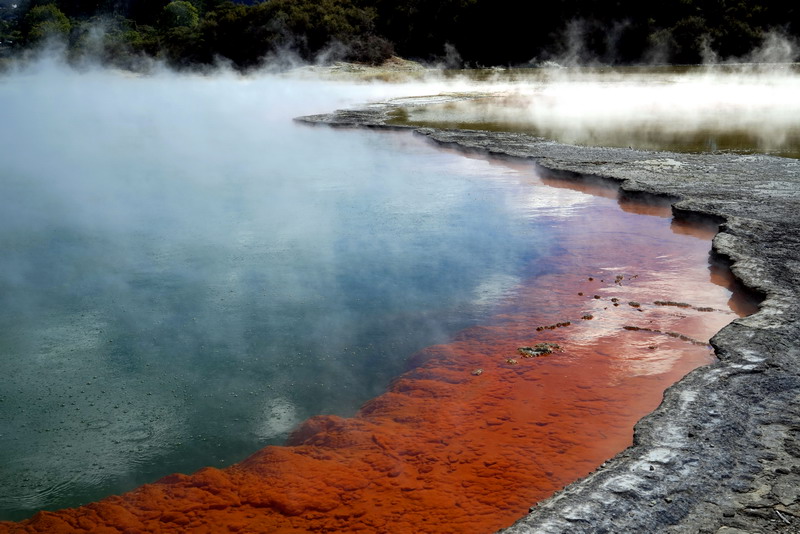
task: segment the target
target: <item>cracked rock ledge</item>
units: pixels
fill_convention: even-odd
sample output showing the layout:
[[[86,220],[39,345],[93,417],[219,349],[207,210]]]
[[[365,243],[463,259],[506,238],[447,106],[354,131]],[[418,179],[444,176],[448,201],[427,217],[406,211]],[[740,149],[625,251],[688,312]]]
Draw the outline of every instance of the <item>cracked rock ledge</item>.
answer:
[[[620,195],[655,195],[671,199],[675,217],[705,216],[719,222],[719,232],[713,240],[713,252],[730,260],[733,274],[748,288],[764,298],[757,314],[735,320],[711,339],[719,362],[695,370],[666,391],[661,407],[635,425],[633,445],[598,468],[595,472],[532,507],[530,513],[502,532],[509,534],[536,533],[707,533],[722,534],[800,532],[800,250],[800,161],[764,155],[685,154],[616,148],[570,146],[524,134],[514,133],[438,129],[388,125],[389,114],[401,104],[388,102],[359,109],[298,118],[300,122],[348,127],[406,128],[442,144],[493,155],[529,159],[549,170],[596,176],[619,183]]]

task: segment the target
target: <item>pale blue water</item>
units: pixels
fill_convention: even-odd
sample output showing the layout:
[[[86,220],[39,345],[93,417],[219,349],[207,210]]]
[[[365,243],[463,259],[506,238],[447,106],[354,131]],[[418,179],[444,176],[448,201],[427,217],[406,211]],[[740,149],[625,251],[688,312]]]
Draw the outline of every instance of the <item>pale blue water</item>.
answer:
[[[515,169],[442,151],[410,135],[314,128],[293,123],[290,118],[388,94],[414,94],[420,89],[341,85],[283,79],[192,78],[163,75],[140,79],[102,71],[77,74],[44,65],[40,70],[0,78],[0,474],[0,519],[19,519],[39,510],[72,506],[128,489],[170,473],[232,464],[267,444],[281,443],[294,425],[314,413],[349,415],[402,371],[409,355],[487,317],[520,280],[544,269],[558,233],[519,192],[528,187]]]

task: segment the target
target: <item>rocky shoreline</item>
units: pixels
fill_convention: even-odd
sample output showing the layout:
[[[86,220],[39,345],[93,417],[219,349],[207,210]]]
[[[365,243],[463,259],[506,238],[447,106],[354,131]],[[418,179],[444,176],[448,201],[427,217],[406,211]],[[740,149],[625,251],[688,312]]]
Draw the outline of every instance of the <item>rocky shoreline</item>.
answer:
[[[750,290],[763,297],[759,313],[733,321],[712,339],[719,362],[696,370],[668,390],[660,407],[636,425],[633,446],[549,499],[533,506],[529,514],[502,532],[511,533],[613,532],[708,533],[728,534],[800,531],[800,308],[800,161],[763,155],[685,154],[614,148],[568,146],[526,134],[408,127],[388,124],[391,112],[404,104],[383,103],[359,109],[298,118],[301,122],[347,127],[407,128],[440,144],[498,156],[531,159],[543,167],[580,178],[585,174],[618,183],[621,195],[669,197],[676,218],[704,217],[719,222],[719,231],[713,242],[714,253],[730,260],[733,273]]]

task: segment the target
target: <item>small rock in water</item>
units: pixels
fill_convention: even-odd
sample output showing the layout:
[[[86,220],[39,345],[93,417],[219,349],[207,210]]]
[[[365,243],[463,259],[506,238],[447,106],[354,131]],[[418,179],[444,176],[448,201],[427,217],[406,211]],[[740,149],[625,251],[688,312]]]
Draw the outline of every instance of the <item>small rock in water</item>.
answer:
[[[483,369],[481,368],[477,368],[471,372],[472,375],[477,376],[481,375],[483,373]]]
[[[518,352],[525,358],[531,358],[541,356],[546,354],[550,354],[561,349],[560,345],[553,343],[542,342],[544,343],[539,343],[532,347],[527,346],[517,348]]]

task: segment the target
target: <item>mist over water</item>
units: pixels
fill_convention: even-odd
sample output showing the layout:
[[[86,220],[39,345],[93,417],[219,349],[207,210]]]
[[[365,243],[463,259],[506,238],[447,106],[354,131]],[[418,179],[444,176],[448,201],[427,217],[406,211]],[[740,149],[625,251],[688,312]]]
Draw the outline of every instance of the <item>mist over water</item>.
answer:
[[[19,519],[38,509],[71,506],[120,492],[176,471],[190,472],[205,465],[226,466],[266,445],[281,443],[296,424],[314,413],[350,415],[404,369],[408,357],[420,348],[442,341],[486,316],[520,279],[543,267],[530,261],[548,253],[554,233],[543,231],[519,197],[511,169],[438,151],[413,136],[312,128],[291,122],[292,117],[394,95],[419,93],[420,87],[331,83],[267,76],[244,79],[231,75],[196,77],[165,73],[143,78],[99,70],[79,74],[55,65],[42,64],[0,79],[3,126],[0,135],[0,405],[0,518]]]
[[[623,130],[629,118],[645,114],[651,126],[668,115],[624,108],[621,95],[643,95],[658,104],[660,83],[593,74],[591,80],[535,79],[498,75],[479,82],[466,76],[390,84],[349,83],[273,75],[242,77],[223,72],[208,77],[159,72],[145,77],[93,69],[78,73],[45,60],[0,79],[0,359],[0,519],[21,519],[37,510],[77,505],[129,489],[173,472],[191,472],[205,465],[228,466],[268,444],[280,444],[298,423],[314,414],[352,415],[363,402],[381,393],[418,349],[450,340],[454,334],[491,316],[525,279],[548,272],[547,258],[560,247],[562,224],[592,202],[590,195],[567,189],[531,188],[533,170],[441,150],[409,134],[307,127],[291,121],[295,117],[395,97],[481,91],[504,94],[482,109],[495,121],[513,121],[514,113],[492,103],[505,99],[556,124],[609,124]],[[565,109],[589,95],[616,99],[617,105]],[[595,230],[620,224],[602,217],[590,226]]]

